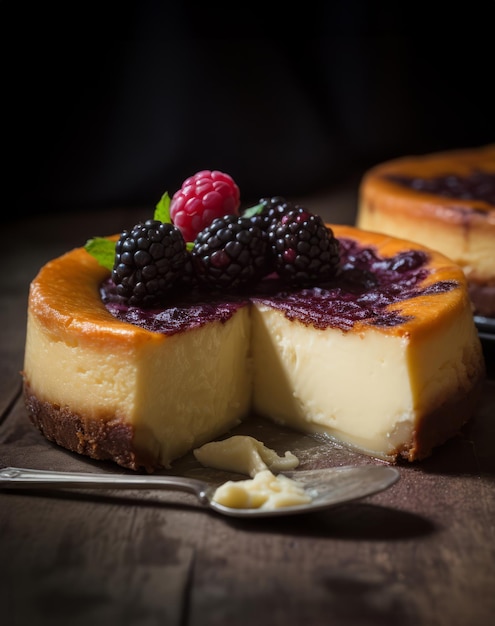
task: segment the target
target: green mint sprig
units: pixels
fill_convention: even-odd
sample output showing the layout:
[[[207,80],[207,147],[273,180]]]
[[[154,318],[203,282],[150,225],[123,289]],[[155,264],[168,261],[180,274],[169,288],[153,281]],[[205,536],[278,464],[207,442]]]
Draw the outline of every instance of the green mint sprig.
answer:
[[[96,259],[101,266],[112,272],[115,260],[115,248],[116,242],[104,237],[95,237],[88,240],[84,247],[87,252]],[[166,223],[171,223],[170,210],[170,204],[171,200],[167,192],[165,192],[155,207],[154,215],[153,219]],[[193,243],[187,243],[188,250],[192,249]]]
[[[245,217],[249,218],[257,215],[261,213],[264,207],[264,205],[262,204],[258,204],[251,207],[250,207],[243,211],[242,216]]]
[[[163,223],[172,223],[170,212],[170,206],[171,200],[167,191],[162,196],[159,202],[157,203],[154,215],[154,219],[162,222]],[[194,242],[186,242],[186,250],[191,251],[194,245]]]
[[[99,264],[110,271],[112,271],[115,260],[115,242],[103,237],[95,237],[88,240],[84,246],[85,250],[97,260]]]
[[[171,201],[168,192],[165,192],[157,204],[155,208],[154,219],[162,222],[163,223],[171,223],[172,221],[170,215],[170,205]]]

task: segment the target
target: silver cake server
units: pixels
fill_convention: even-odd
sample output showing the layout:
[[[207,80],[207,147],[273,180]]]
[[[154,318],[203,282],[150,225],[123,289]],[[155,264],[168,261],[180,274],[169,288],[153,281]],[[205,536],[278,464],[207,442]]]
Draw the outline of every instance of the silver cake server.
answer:
[[[310,497],[310,502],[293,506],[285,506],[267,509],[259,508],[236,508],[224,506],[213,499],[217,486],[194,478],[158,475],[127,475],[99,473],[66,472],[9,467],[0,469],[0,489],[39,489],[74,488],[115,490],[113,489],[180,490],[194,494],[202,505],[224,515],[242,518],[250,518],[280,516],[308,513],[328,508],[378,493],[395,484],[401,475],[395,467],[376,465],[364,465],[362,466],[347,466],[313,470],[284,472],[283,475],[303,485],[305,491]]]

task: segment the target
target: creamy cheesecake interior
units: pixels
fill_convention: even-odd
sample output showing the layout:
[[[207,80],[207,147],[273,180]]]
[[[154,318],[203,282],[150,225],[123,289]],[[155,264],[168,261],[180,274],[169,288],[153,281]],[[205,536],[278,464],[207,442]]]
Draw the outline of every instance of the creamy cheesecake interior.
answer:
[[[418,425],[461,393],[468,393],[479,373],[479,356],[469,311],[448,321],[433,333],[426,331],[414,334],[369,330],[360,334],[332,328],[308,332],[307,327],[298,322],[288,321],[281,313],[266,306],[255,306],[253,313],[253,351],[255,363],[253,405],[255,412],[303,432],[320,433],[384,460],[393,460],[400,454],[412,459],[425,456],[432,451],[418,430]],[[272,372],[268,379],[264,373],[267,367]]]
[[[471,313],[463,271],[445,257],[414,244],[428,260],[426,271],[414,254],[400,255],[410,243],[346,227],[332,227],[341,241],[349,241],[348,258],[370,245],[392,263],[377,256],[376,267],[391,266],[383,274],[389,282],[354,295],[353,288],[340,294],[341,284],[299,293],[295,304],[282,295],[258,294],[247,300],[177,306],[153,315],[129,308],[122,313],[117,304],[112,314],[101,299],[100,288],[108,274],[82,249],[77,249],[45,265],[31,285],[23,378],[29,418],[49,439],[72,450],[97,459],[111,459],[128,468],[153,470],[168,466],[185,453],[223,435],[254,413],[304,432],[322,434],[375,457],[391,461],[421,459],[458,430],[473,415],[485,370],[481,347]],[[396,271],[402,271],[404,290],[397,289]],[[175,325],[181,330],[167,333],[155,331]],[[142,324],[128,323],[140,315]],[[414,269],[399,269],[409,262]],[[345,319],[344,310],[355,311]],[[342,310],[342,298],[349,300]]]
[[[125,423],[133,428],[133,441],[138,457],[153,459],[152,463],[166,467],[175,459],[197,446],[209,441],[235,426],[248,415],[251,397],[250,361],[248,357],[249,335],[249,311],[245,307],[224,324],[213,321],[203,328],[170,337],[159,335],[161,341],[132,344],[115,342],[110,353],[102,352],[98,346],[83,346],[72,342],[72,333],[47,336],[36,317],[29,316],[25,370],[31,389],[40,401],[57,399],[57,405],[68,408],[85,422],[92,421],[116,424]],[[39,368],[41,354],[47,365]]]

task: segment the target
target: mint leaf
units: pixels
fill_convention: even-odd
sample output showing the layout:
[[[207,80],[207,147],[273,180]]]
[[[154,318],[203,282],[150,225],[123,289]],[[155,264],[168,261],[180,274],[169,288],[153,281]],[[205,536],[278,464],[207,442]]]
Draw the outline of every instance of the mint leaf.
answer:
[[[112,272],[115,261],[115,241],[102,237],[94,237],[86,242],[84,247],[87,252],[96,259],[101,266]],[[154,215],[154,219],[164,223],[171,223],[170,210],[170,204],[171,200],[167,192],[165,192],[155,207]]]
[[[86,251],[96,259],[100,265],[111,271],[113,268],[115,260],[115,242],[103,237],[94,237],[96,238],[89,239],[84,246]]]
[[[171,223],[170,210],[170,203],[171,201],[167,191],[165,192],[156,206],[154,214],[154,219],[162,222],[163,223]]]
[[[249,218],[257,215],[260,214],[264,206],[263,204],[258,204],[246,209],[242,214],[243,217],[247,217]]]

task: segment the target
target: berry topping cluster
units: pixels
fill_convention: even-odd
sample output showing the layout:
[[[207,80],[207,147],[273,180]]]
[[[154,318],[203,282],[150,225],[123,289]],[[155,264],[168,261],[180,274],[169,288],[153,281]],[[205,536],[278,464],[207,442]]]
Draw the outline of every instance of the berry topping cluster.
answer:
[[[166,192],[157,205],[154,217],[121,233],[116,244],[108,239],[98,238],[87,241],[86,250],[111,271],[111,277],[117,292],[130,306],[157,307],[174,291],[195,288],[208,290],[237,290],[252,286],[268,275],[275,274],[290,286],[305,287],[329,280],[336,274],[339,263],[339,242],[320,217],[280,196],[260,199],[258,204],[241,212],[239,188],[230,176],[218,171],[203,170],[185,180],[171,199]]]

